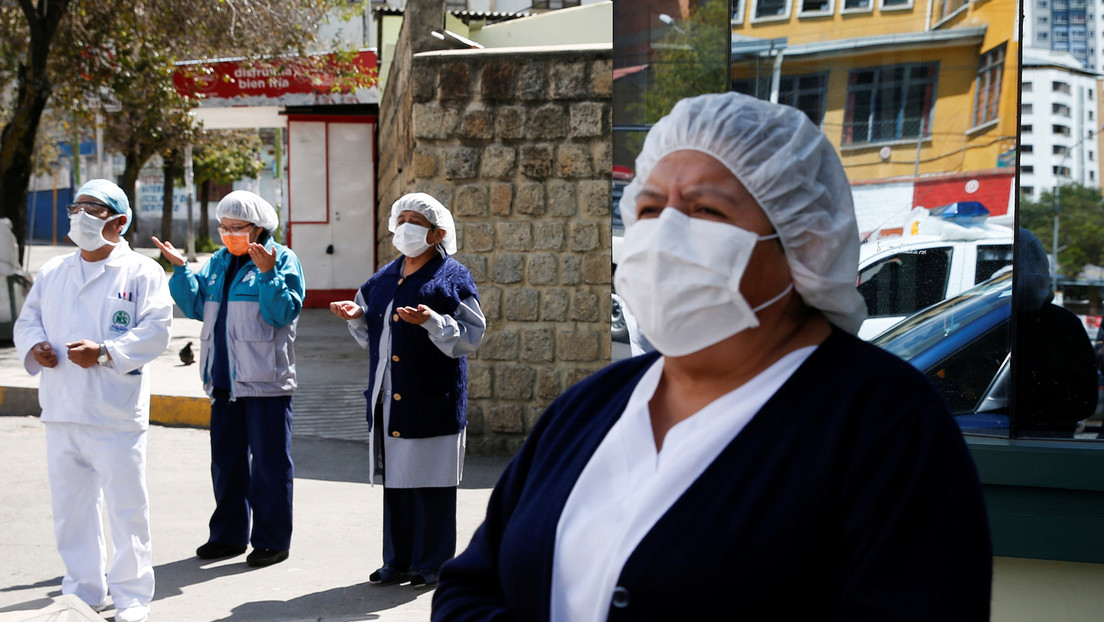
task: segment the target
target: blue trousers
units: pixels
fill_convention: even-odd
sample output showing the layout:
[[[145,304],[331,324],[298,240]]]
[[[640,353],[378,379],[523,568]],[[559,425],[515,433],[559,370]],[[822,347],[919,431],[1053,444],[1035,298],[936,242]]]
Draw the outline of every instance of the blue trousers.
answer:
[[[391,488],[384,486],[384,563],[398,570],[428,571],[436,574],[443,563],[454,557],[456,545],[456,487],[414,488]]]
[[[228,391],[215,389],[211,412],[211,471],[216,507],[210,521],[210,542],[232,546],[242,546],[249,542],[255,547],[289,551],[292,529],[292,504],[294,467],[291,454],[292,396],[246,397],[230,401]],[[252,513],[252,532],[249,524]]]

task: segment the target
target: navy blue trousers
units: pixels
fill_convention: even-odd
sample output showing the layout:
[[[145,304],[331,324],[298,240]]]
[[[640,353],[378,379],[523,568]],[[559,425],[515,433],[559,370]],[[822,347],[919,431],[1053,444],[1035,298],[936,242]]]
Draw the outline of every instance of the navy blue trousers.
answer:
[[[428,571],[436,574],[444,563],[454,556],[456,545],[456,487],[410,488],[391,488],[384,486],[384,563],[398,570]]]
[[[294,467],[291,454],[292,396],[246,397],[230,401],[228,391],[216,389],[211,410],[211,470],[216,507],[210,521],[210,542],[233,546],[242,546],[249,542],[255,547],[289,551],[292,529],[292,503]],[[249,524],[252,512],[252,532]]]

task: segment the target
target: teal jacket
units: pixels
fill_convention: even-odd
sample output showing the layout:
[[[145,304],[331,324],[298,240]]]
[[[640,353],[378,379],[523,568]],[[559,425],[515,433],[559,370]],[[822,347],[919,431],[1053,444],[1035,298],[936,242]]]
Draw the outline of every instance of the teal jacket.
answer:
[[[290,395],[297,386],[293,345],[298,317],[302,307],[305,289],[302,268],[294,251],[269,239],[265,244],[266,249],[276,249],[276,266],[263,274],[250,259],[239,269],[229,290],[225,329],[233,397],[246,397]],[[172,297],[186,317],[204,321],[201,333],[200,371],[206,392],[211,396],[213,389],[211,371],[214,359],[214,327],[222,301],[223,285],[231,255],[223,247],[196,273],[187,265],[176,267],[168,285]]]

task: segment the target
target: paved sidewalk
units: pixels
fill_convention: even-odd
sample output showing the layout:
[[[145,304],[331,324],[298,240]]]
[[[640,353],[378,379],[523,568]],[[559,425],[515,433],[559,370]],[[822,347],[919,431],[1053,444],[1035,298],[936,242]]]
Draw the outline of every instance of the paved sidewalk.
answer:
[[[209,443],[206,430],[152,426],[149,433],[148,482],[151,495],[154,559],[157,587],[150,614],[153,621],[322,622],[377,620],[400,622],[429,620],[432,592],[403,586],[369,586],[367,577],[382,561],[382,488],[366,482],[366,444],[356,442],[300,437],[292,442],[296,469],[295,494],[295,527],[289,560],[267,568],[249,569],[243,556],[206,563],[194,557],[194,549],[206,540],[208,519],[213,507],[209,476]],[[0,622],[43,620],[87,621],[111,618],[112,609],[96,615],[81,604],[59,599],[63,566],[55,548],[45,461],[45,437],[42,423],[36,417],[0,417],[0,481],[4,481],[0,525]],[[462,550],[483,518],[490,490],[507,462],[502,458],[469,457],[458,497],[458,550]]]

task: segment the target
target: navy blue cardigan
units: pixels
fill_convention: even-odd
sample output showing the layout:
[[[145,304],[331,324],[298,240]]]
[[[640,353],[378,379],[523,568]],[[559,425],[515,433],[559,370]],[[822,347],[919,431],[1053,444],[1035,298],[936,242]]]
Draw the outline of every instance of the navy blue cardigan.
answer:
[[[624,565],[608,620],[704,620],[716,618],[756,620],[912,620],[919,621],[989,620],[991,552],[986,513],[977,474],[963,439],[941,397],[915,369],[885,352],[836,329],[645,536]],[[485,520],[464,552],[443,567],[433,602],[433,620],[548,620],[555,532],[564,504],[583,467],[624,408],[636,383],[657,356],[652,354],[616,363],[572,387],[549,407],[494,489]]]
[[[390,365],[393,400],[387,433],[406,438],[424,438],[458,433],[466,424],[467,382],[466,357],[452,358],[441,352],[431,340],[424,327],[404,321],[393,311],[391,317],[383,317],[390,304],[394,308],[424,304],[440,315],[452,315],[464,299],[477,296],[476,286],[467,268],[450,257],[437,255],[411,275],[402,278],[402,257],[383,267],[362,286],[361,292],[367,308],[365,315],[369,339],[370,364],[369,387],[365,394],[368,401],[366,418],[370,429],[373,423],[372,389],[379,360],[379,346],[384,322],[390,323],[392,361]]]

